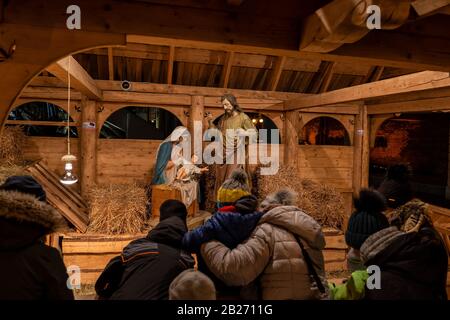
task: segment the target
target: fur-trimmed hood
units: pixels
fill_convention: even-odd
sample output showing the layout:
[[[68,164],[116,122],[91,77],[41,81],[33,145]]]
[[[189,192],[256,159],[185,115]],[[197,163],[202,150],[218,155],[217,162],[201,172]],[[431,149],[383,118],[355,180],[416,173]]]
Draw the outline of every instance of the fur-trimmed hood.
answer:
[[[47,234],[54,232],[63,231],[68,228],[66,221],[53,207],[46,203],[39,201],[34,196],[14,191],[0,191],[0,249],[10,249],[27,246],[31,244]]]

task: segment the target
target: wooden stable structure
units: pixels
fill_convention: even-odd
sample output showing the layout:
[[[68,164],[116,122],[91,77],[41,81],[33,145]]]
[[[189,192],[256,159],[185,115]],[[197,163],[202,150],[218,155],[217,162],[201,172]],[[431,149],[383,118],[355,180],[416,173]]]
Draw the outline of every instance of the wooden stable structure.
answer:
[[[413,112],[442,112],[450,110],[450,25],[448,1],[407,0],[373,1],[322,0],[244,1],[219,0],[209,1],[178,0],[170,2],[155,0],[116,2],[107,0],[91,1],[77,1],[82,13],[82,29],[69,31],[66,26],[68,1],[31,0],[18,2],[0,0],[0,129],[6,124],[61,126],[60,122],[37,122],[6,120],[10,111],[27,102],[46,101],[67,109],[67,76],[69,59],[71,67],[73,126],[77,127],[81,138],[73,140],[72,152],[79,158],[77,170],[80,180],[80,194],[85,197],[90,187],[98,183],[127,183],[135,181],[149,182],[159,140],[99,139],[99,133],[104,123],[113,113],[127,106],[157,107],[169,111],[184,125],[192,129],[194,121],[203,121],[206,128],[205,114],[209,112],[216,117],[223,113],[219,97],[225,93],[234,93],[244,111],[258,113],[270,118],[280,131],[281,162],[296,167],[300,176],[335,186],[346,198],[347,214],[351,214],[351,196],[369,183],[369,152],[375,141],[375,133],[384,121],[398,114]],[[319,117],[331,117],[340,123],[350,138],[349,146],[299,145],[299,139],[306,124]],[[60,158],[65,152],[64,138],[46,137],[28,137],[24,151],[28,159],[44,159],[49,170],[61,174]],[[370,3],[381,7],[381,30],[368,30],[366,6]],[[341,262],[342,246],[338,244],[335,261]],[[122,80],[130,80],[131,88],[122,90]]]

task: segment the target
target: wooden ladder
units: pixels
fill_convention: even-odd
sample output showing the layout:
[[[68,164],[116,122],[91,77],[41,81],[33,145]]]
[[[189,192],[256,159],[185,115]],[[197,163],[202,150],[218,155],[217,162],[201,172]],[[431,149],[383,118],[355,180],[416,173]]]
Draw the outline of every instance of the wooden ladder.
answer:
[[[47,196],[47,201],[53,206],[71,223],[76,227],[76,229],[82,232],[86,232],[89,221],[88,209],[86,203],[80,195],[61,184],[57,175],[51,170],[41,161],[39,161],[27,167],[27,171],[40,183],[46,192]]]

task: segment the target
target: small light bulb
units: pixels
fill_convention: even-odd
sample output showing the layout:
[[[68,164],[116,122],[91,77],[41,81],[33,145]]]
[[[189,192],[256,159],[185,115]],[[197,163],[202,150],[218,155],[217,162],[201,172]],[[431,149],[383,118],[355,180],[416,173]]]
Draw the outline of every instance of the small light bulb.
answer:
[[[256,119],[252,119],[252,122],[255,123],[258,121]]]
[[[263,123],[263,119],[262,118],[258,120],[260,121],[258,122]]]

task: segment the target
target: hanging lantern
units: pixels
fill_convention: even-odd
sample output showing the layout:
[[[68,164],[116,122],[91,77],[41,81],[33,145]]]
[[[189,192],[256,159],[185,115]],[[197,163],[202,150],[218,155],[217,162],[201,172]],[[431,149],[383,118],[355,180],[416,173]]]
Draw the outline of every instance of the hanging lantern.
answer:
[[[68,155],[64,155],[61,159],[65,163],[64,168],[65,171],[63,176],[60,180],[61,183],[66,185],[70,185],[75,184],[78,180],[77,176],[73,173],[73,164],[77,159],[74,155],[66,154]]]
[[[70,185],[75,184],[78,180],[77,176],[73,172],[73,163],[77,160],[76,156],[70,154],[70,148],[70,60],[71,56],[69,56],[68,61],[68,97],[67,120],[67,154],[60,159],[64,162],[64,175],[60,179],[61,184]]]

